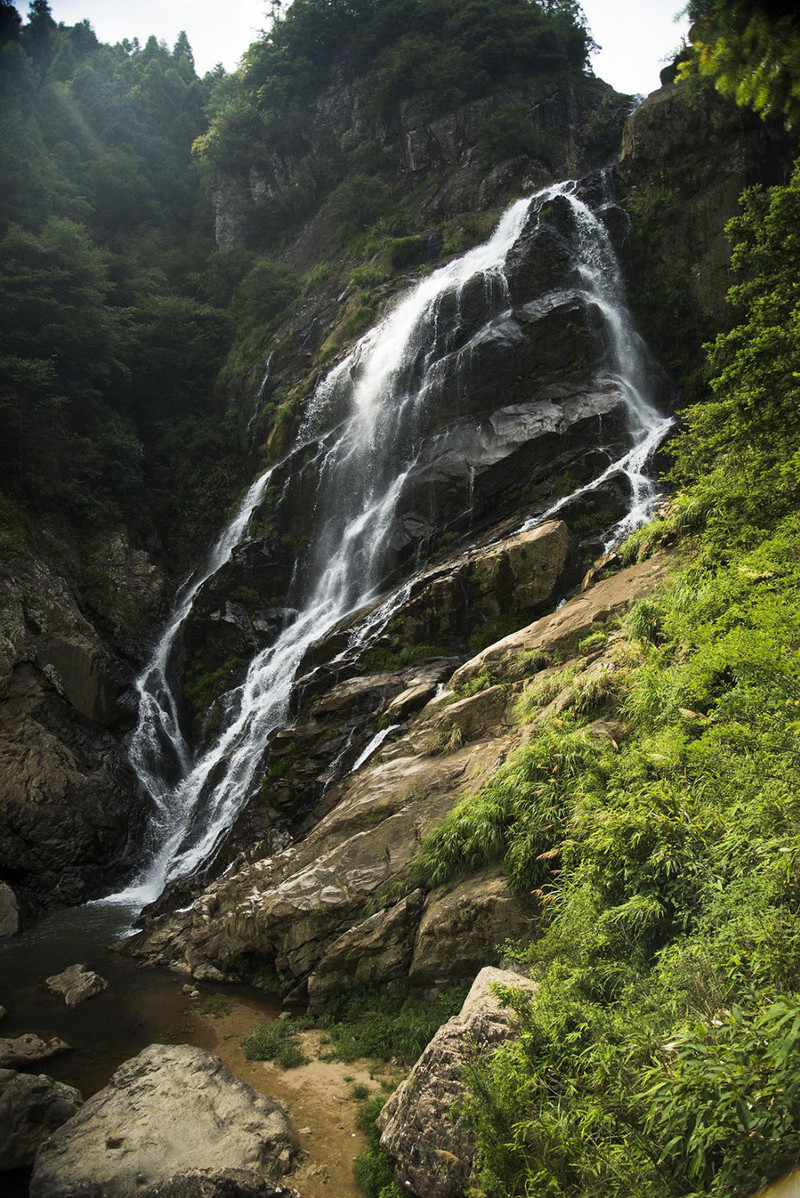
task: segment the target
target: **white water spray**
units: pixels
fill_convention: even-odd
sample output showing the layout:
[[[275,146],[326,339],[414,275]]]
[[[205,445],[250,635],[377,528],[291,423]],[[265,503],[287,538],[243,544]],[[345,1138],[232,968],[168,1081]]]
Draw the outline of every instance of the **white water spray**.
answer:
[[[309,407],[299,440],[318,444],[314,538],[298,569],[298,618],[252,660],[243,683],[226,697],[227,726],[211,749],[193,761],[180,729],[178,708],[169,682],[170,655],[200,587],[229,559],[270,482],[270,470],[253,484],[230,527],[221,535],[204,569],[184,587],[150,664],[139,679],[140,712],[131,747],[131,761],[157,806],[158,822],[153,839],[158,846],[141,877],[115,901],[151,902],[170,881],[187,876],[210,859],[249,797],[271,733],[286,723],[293,684],[308,650],[353,613],[376,602],[394,556],[392,538],[398,498],[415,465],[431,422],[426,403],[437,381],[439,365],[454,348],[461,328],[460,301],[463,286],[480,275],[487,323],[509,309],[509,295],[504,270],[507,255],[527,224],[532,201],[524,198],[506,212],[490,240],[423,279],[318,386]],[[643,464],[666,424],[646,399],[633,329],[620,298],[619,270],[605,230],[565,184],[541,193],[541,201],[563,193],[572,205],[579,231],[580,275],[587,297],[601,310],[625,402],[635,447],[606,473],[624,469],[631,481],[637,511],[647,503]],[[406,586],[371,614],[350,640],[355,645],[386,623],[408,592]],[[440,306],[445,297],[455,300],[452,319],[440,319]]]
[[[503,271],[506,255],[526,224],[531,201],[525,198],[508,209],[490,240],[425,278],[383,321],[365,335],[316,390],[299,438],[313,441],[343,405],[348,410],[339,434],[318,465],[317,509],[321,518],[304,570],[307,595],[295,622],[252,661],[243,684],[228,696],[229,722],[216,744],[193,763],[180,729],[177,707],[168,677],[169,658],[177,635],[201,586],[230,558],[269,482],[269,471],[252,486],[233,522],[220,538],[205,569],[185,588],[149,665],[138,681],[140,719],[131,744],[131,762],[158,806],[157,849],[141,877],[115,900],[151,902],[170,881],[189,874],[210,857],[244,804],[269,736],[285,722],[294,678],[307,651],[346,616],[376,599],[387,558],[387,535],[398,497],[418,450],[426,385],[433,361],[449,348],[431,339],[430,323],[440,298],[480,274],[497,289],[499,309],[508,302]],[[164,751],[179,765],[180,777],[174,785],[164,783]]]

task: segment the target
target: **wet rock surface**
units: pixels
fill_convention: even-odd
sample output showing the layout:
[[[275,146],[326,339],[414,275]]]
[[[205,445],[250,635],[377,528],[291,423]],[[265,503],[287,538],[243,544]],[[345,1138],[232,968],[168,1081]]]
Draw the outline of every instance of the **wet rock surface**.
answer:
[[[208,1195],[260,1195],[259,1181],[277,1182],[291,1167],[298,1145],[283,1108],[235,1078],[214,1055],[186,1046],[152,1045],[117,1070],[108,1086],[95,1095],[41,1147],[37,1156],[31,1183],[31,1198],[128,1198],[148,1187],[161,1194],[160,1185],[172,1186],[167,1192],[204,1198]],[[250,1179],[224,1176],[228,1169],[252,1175],[252,1189],[246,1189]],[[192,1175],[208,1169],[206,1177]]]
[[[683,373],[702,365],[701,342],[729,325],[733,317],[725,298],[734,279],[731,269],[731,241],[725,232],[728,220],[740,213],[739,197],[744,189],[758,183],[769,185],[787,181],[796,153],[796,142],[776,120],[769,122],[717,95],[710,82],[700,95],[672,82],[651,93],[633,113],[624,128],[616,176],[622,197],[633,217],[629,245],[634,291],[645,334],[654,350]]]
[[[596,580],[558,609],[494,644],[452,672],[443,689],[404,721],[361,767],[332,784],[325,797],[329,806],[296,841],[276,852],[259,855],[256,845],[249,861],[236,861],[226,875],[203,889],[188,910],[162,917],[127,944],[126,951],[195,975],[208,967],[224,970],[229,959],[248,959],[276,970],[283,992],[320,1010],[331,995],[358,984],[385,985],[409,975],[418,987],[472,977],[496,945],[511,935],[525,940],[536,935],[537,913],[529,901],[511,894],[494,869],[431,893],[425,900],[409,881],[407,872],[424,836],[460,799],[474,793],[529,733],[510,713],[527,677],[541,669],[554,651],[567,656],[582,638],[608,624],[663,577],[670,559],[662,555]],[[376,689],[375,676],[364,676],[364,688],[346,686],[329,699],[324,695],[312,701],[339,711],[339,697],[365,695]],[[597,735],[616,735],[598,727]]]
[[[59,1037],[53,1037],[47,1040],[33,1033],[26,1033],[20,1036],[12,1038],[0,1038],[0,1068],[25,1068],[69,1050],[69,1045]]]
[[[132,868],[147,812],[115,729],[124,714],[118,700],[130,672],[109,651],[101,635],[83,613],[71,585],[55,569],[32,557],[17,557],[3,563],[0,573],[0,873],[34,906],[77,902],[100,894],[109,882]]]
[[[33,1075],[0,1068],[0,1171],[15,1169],[32,1164],[39,1147],[56,1129],[77,1113],[83,1102],[83,1098],[77,1089],[55,1081],[45,1075]]]
[[[16,935],[19,930],[20,920],[19,904],[13,890],[8,884],[0,882],[0,938]]]
[[[84,965],[76,964],[56,975],[48,977],[45,982],[47,989],[52,993],[62,998],[68,1007],[73,1007],[103,992],[108,987],[108,982],[95,972],[90,970]]]
[[[440,1028],[406,1079],[388,1101],[379,1118],[382,1149],[395,1161],[395,1179],[400,1188],[420,1198],[461,1198],[469,1186],[475,1157],[475,1137],[457,1111],[468,1094],[464,1071],[475,1059],[485,1059],[515,1035],[516,1018],[491,990],[495,986],[511,987],[533,994],[536,984],[514,973],[488,967],[480,970],[460,1013]]]

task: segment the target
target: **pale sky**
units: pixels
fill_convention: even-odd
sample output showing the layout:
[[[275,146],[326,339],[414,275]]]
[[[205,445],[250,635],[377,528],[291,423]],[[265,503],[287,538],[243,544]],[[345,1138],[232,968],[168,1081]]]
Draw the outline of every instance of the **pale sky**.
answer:
[[[198,71],[202,74],[221,61],[228,70],[236,67],[239,57],[267,22],[268,4],[263,0],[131,0],[50,0],[54,20],[71,24],[88,17],[100,40],[112,43],[137,36],[142,42],[152,33],[172,46],[180,30],[185,29],[192,46]],[[659,69],[689,28],[685,17],[677,25],[673,19],[683,0],[581,0],[595,40],[604,48],[593,60],[593,72],[623,93],[646,93],[659,87]],[[27,0],[15,0],[21,13],[27,12]]]

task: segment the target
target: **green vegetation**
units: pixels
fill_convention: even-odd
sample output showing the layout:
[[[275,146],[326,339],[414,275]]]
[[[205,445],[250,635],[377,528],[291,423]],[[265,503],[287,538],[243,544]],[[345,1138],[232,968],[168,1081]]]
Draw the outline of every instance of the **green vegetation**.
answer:
[[[249,1060],[272,1060],[283,1069],[295,1068],[308,1063],[309,1059],[303,1052],[297,1038],[299,1027],[297,1023],[289,1020],[277,1019],[271,1022],[258,1024],[255,1029],[243,1038],[242,1045],[245,1057]]]
[[[245,55],[241,72],[217,87],[211,126],[194,144],[201,170],[209,183],[220,176],[248,179],[253,171],[265,180],[268,203],[241,201],[237,210],[250,246],[260,249],[274,243],[328,200],[328,214],[340,243],[345,244],[384,221],[382,234],[404,243],[388,248],[391,265],[402,268],[420,259],[419,229],[392,227],[403,206],[389,178],[397,169],[392,151],[368,139],[344,151],[335,130],[315,119],[316,101],[327,86],[356,83],[367,114],[391,121],[402,103],[420,118],[431,117],[504,86],[513,86],[533,77],[557,78],[583,71],[593,47],[578,0],[346,0],[295,0],[284,16]]]
[[[391,671],[401,669],[423,659],[447,655],[448,651],[446,647],[440,645],[424,644],[409,645],[400,650],[379,648],[369,650],[363,655],[362,660],[364,667],[371,671]]]
[[[488,670],[483,670],[473,677],[460,685],[454,692],[452,701],[456,701],[470,697],[497,684],[500,680]]]
[[[690,0],[688,10],[693,22],[689,37],[696,55],[682,63],[682,74],[697,70],[712,78],[718,91],[766,117],[775,116],[783,119],[788,129],[795,129],[800,121],[800,19],[793,0]]]
[[[319,1026],[326,1031],[332,1046],[330,1058],[347,1062],[362,1057],[373,1057],[382,1060],[397,1059],[410,1064],[418,1057],[440,1026],[460,1010],[466,991],[464,987],[454,986],[441,991],[432,999],[416,998],[404,993],[390,995],[361,990],[341,999],[319,1020]]]
[[[525,155],[543,162],[551,168],[557,166],[560,147],[560,138],[536,129],[532,122],[529,106],[520,101],[514,101],[497,108],[485,121],[480,132],[477,146],[478,152],[483,162],[493,164],[520,155]]]
[[[220,1018],[230,1013],[231,1007],[231,1002],[223,993],[215,993],[204,998],[200,1004],[199,1009],[202,1014],[215,1018]]]
[[[188,553],[215,528],[238,480],[229,457],[233,442],[214,383],[232,337],[230,319],[207,279],[207,263],[214,257],[210,206],[202,194],[190,154],[191,140],[203,131],[216,77],[198,78],[185,34],[169,49],[155,40],[102,46],[87,22],[57,26],[45,0],[34,0],[25,24],[5,1],[0,10],[0,116],[3,187],[0,204],[0,412],[5,434],[0,445],[0,475],[4,500],[80,542],[123,520],[139,540],[157,534],[173,553]]]
[[[477,1192],[494,1197],[532,1194],[648,1198],[702,1194],[751,1195],[796,1163],[800,1154],[800,920],[800,545],[797,362],[800,358],[798,176],[787,186],[747,193],[742,217],[733,223],[740,323],[710,346],[711,398],[689,409],[672,449],[681,489],[665,515],[624,547],[630,561],[667,540],[681,544],[682,561],[659,593],[636,604],[595,665],[572,664],[529,685],[517,710],[526,719],[558,693],[568,697],[568,710],[544,720],[531,741],[425,839],[416,865],[417,879],[429,887],[491,861],[500,863],[518,893],[534,893],[541,910],[541,937],[534,945],[510,950],[540,984],[533,999],[507,998],[520,1008],[524,1034],[474,1076],[470,1115],[479,1135],[483,1170]],[[586,731],[599,706],[622,716],[628,730],[620,745]],[[579,655],[598,651],[598,641],[582,644]]]
[[[390,1161],[380,1150],[380,1133],[376,1125],[376,1121],[384,1105],[386,1100],[379,1095],[362,1103],[357,1112],[357,1125],[367,1138],[367,1146],[356,1158],[354,1164],[355,1177],[366,1198],[399,1198],[402,1193],[392,1181],[392,1167]]]

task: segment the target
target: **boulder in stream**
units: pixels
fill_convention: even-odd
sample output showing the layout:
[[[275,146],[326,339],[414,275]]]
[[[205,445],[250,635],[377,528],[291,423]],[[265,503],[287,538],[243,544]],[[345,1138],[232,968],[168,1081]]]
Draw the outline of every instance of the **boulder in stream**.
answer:
[[[8,1069],[0,1069],[0,1172],[31,1165],[42,1142],[78,1111],[84,1100],[77,1089],[55,1081],[46,1075],[31,1075]]]
[[[75,1007],[82,1002],[99,994],[107,988],[108,982],[98,974],[90,970],[83,964],[76,964],[69,967],[59,974],[48,977],[45,982],[47,989],[52,993],[63,998],[68,1007]]]
[[[68,1050],[70,1046],[63,1040],[57,1037],[45,1040],[33,1033],[26,1033],[14,1038],[0,1038],[0,1068],[25,1068]]]
[[[140,1198],[145,1191],[179,1198],[205,1198],[215,1195],[237,1198],[262,1198],[259,1182],[277,1183],[291,1167],[299,1147],[283,1107],[234,1077],[216,1056],[194,1047],[152,1044],[117,1070],[106,1087],[89,1099],[80,1111],[44,1143],[36,1158],[30,1192],[32,1198]],[[243,1171],[253,1179],[250,1188],[234,1188],[223,1180],[229,1170]],[[186,1175],[199,1173],[192,1181]]]

